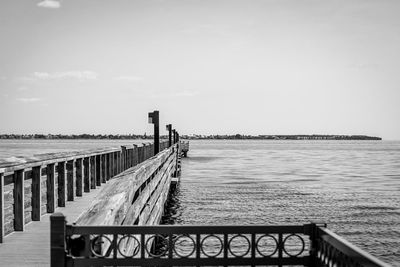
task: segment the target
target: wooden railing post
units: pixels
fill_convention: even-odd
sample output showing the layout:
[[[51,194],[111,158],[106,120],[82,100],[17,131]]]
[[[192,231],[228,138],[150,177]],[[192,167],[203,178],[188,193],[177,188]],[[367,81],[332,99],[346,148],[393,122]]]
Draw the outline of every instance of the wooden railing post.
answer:
[[[121,161],[122,171],[126,170],[126,146],[121,146]]]
[[[4,233],[4,177],[3,173],[0,173],[0,243],[3,243]]]
[[[136,166],[138,163],[138,147],[135,143],[133,146],[134,146],[133,151],[133,166]]]
[[[33,221],[40,221],[41,213],[41,205],[42,201],[41,200],[41,170],[42,170],[41,166],[37,166],[32,168],[31,176],[32,178],[32,217],[31,217]]]
[[[74,189],[75,185],[74,164],[74,160],[71,160],[66,163],[67,175],[67,201],[74,201],[74,197],[75,191]]]
[[[25,220],[24,203],[24,179],[25,173],[23,168],[22,170],[18,170],[14,172],[14,184],[15,188],[14,195],[14,230],[17,231],[24,231]]]
[[[47,174],[47,212],[49,213],[53,213],[55,210],[55,164],[53,163],[49,164],[48,164],[46,168]]]
[[[91,156],[90,159],[90,188],[92,189],[96,189],[96,163],[95,156]]]
[[[76,196],[80,197],[83,196],[83,159],[81,158],[77,158],[79,159],[76,159],[75,169],[76,173]]]
[[[101,156],[99,155],[97,155],[95,156],[96,160],[96,186],[101,186],[101,182],[102,178],[101,179],[102,174],[101,167]]]
[[[105,154],[102,154],[101,157],[101,173],[102,171],[101,180],[102,183],[106,183],[106,175],[107,177],[106,171],[107,161],[106,161],[107,159]]]
[[[110,177],[111,179],[114,175],[114,158],[113,154],[114,156],[113,152],[110,152],[109,155],[109,169]]]
[[[50,221],[51,235],[50,239],[51,243],[50,253],[51,265],[53,267],[61,267],[66,265],[65,258],[66,260],[66,246],[65,241],[66,237],[66,223],[65,216],[61,213],[56,213],[50,216]]]
[[[167,124],[168,138],[168,147],[171,147],[172,145],[172,124]]]
[[[109,180],[112,176],[112,167],[111,169],[112,164],[112,160],[111,153],[107,153],[106,158],[107,156],[107,180]]]
[[[58,163],[58,172],[57,170],[58,176],[58,207],[65,207],[66,188],[65,169],[65,165],[67,164],[63,161]]]
[[[114,152],[113,155],[113,176],[117,175],[118,173],[117,164],[118,166],[117,162],[118,164],[118,159],[117,152]]]
[[[90,169],[91,171],[90,163],[90,159],[89,157],[85,157],[83,160],[84,170],[84,175],[83,179],[84,185],[84,192],[90,192],[90,176],[91,178]]]

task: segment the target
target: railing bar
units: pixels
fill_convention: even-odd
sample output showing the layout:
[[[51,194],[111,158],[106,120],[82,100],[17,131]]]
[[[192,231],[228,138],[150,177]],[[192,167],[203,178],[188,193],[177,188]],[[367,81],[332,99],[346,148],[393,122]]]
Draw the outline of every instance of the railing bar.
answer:
[[[168,258],[172,259],[173,257],[173,245],[174,247],[173,240],[173,234],[171,233],[167,236],[169,237],[168,244]]]
[[[116,259],[118,255],[118,234],[114,234],[113,237],[113,258]]]
[[[196,259],[200,259],[201,251],[201,238],[200,234],[196,234]]]
[[[257,234],[253,233],[251,235],[251,258],[254,259],[255,259],[256,245],[256,235]]]
[[[73,227],[74,234],[112,234],[116,233],[121,234],[140,234],[144,233],[149,234],[167,234],[171,233],[176,234],[245,234],[260,233],[260,232],[273,234],[292,233],[302,233],[302,226],[247,226],[195,226],[183,225],[177,228],[173,226],[168,225],[146,226],[135,227],[129,226],[82,226],[78,225]]]
[[[281,267],[282,267],[283,251],[283,237],[282,233],[279,233],[278,238],[278,258],[279,262],[278,266]]]
[[[228,258],[228,234],[225,233],[224,235],[223,246],[223,258],[226,259]]]
[[[141,242],[140,240],[141,244],[141,259],[145,259],[145,234],[141,234]]]

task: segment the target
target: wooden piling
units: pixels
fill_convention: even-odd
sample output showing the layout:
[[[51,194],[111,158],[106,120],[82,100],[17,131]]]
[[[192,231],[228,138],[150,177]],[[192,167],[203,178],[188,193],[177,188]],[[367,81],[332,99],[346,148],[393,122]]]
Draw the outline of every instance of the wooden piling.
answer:
[[[55,164],[53,163],[49,164],[48,164],[46,168],[47,176],[47,212],[49,213],[53,213],[55,210]]]
[[[91,184],[90,188],[92,189],[96,189],[96,163],[95,156],[91,156],[90,159],[90,184]]]
[[[14,172],[14,186],[15,188],[14,193],[15,191],[14,200],[14,230],[17,231],[24,231],[25,219],[24,200],[25,202],[24,191],[24,178],[25,174],[24,169],[22,169]]]
[[[83,183],[84,181],[84,192],[90,192],[90,176],[91,178],[90,169],[91,171],[90,163],[90,159],[89,157],[85,157],[83,160],[84,172]]]
[[[57,166],[58,182],[58,207],[65,207],[66,188],[65,169],[65,165],[67,164],[63,161],[61,162],[59,162]]]
[[[82,158],[78,158],[75,162],[75,168],[76,174],[75,172],[76,178],[76,196],[81,197],[83,196],[83,160]]]
[[[106,183],[106,167],[107,163],[106,160],[106,156],[107,155],[103,154],[101,156],[101,173],[102,173],[101,177],[101,181],[102,183]]]
[[[74,160],[71,160],[66,163],[67,175],[67,201],[74,201],[74,188],[75,184],[74,165]]]
[[[101,178],[102,180],[101,176],[102,174],[101,167],[101,157],[100,155],[96,155],[95,157],[96,163],[96,186],[101,186]]]
[[[41,195],[41,166],[37,166],[32,168],[31,174],[32,180],[32,212],[31,217],[33,221],[40,221],[41,213],[41,202],[42,204]]]

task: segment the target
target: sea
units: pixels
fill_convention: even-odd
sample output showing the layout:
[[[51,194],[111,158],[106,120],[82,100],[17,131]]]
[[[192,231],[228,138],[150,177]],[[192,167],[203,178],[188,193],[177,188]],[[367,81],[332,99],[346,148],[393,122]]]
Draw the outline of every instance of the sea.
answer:
[[[317,222],[326,223],[328,228],[369,253],[394,266],[400,266],[400,141],[384,141],[290,140],[190,140],[190,150],[187,158],[182,159],[181,182],[170,204],[166,223],[190,225],[286,225],[291,224],[296,225]],[[148,142],[148,140],[0,140],[0,162],[23,161],[25,157],[34,158],[36,154],[119,146],[134,143]]]

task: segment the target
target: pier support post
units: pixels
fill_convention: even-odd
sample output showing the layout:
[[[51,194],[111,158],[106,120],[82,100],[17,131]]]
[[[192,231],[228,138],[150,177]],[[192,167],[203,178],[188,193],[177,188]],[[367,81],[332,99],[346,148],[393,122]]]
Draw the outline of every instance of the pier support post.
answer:
[[[84,192],[90,192],[90,159],[89,157],[85,157],[83,160],[84,170],[84,179],[83,177],[84,183]]]
[[[177,143],[176,142],[176,130],[174,129],[172,130],[173,138],[173,144]]]
[[[23,168],[22,170],[18,170],[14,172],[15,189],[14,202],[14,230],[17,231],[24,231],[25,220],[24,199],[25,201],[24,192],[24,179],[25,173]]]
[[[92,189],[96,189],[96,163],[95,156],[91,156],[90,159],[90,188]]]
[[[74,188],[75,184],[74,165],[74,160],[71,160],[66,163],[67,173],[67,201],[74,201],[74,193],[75,195]]]
[[[102,162],[101,166],[102,174],[101,181],[102,183],[106,183],[107,172],[106,168],[107,164],[107,158],[105,154],[102,154],[101,157],[101,162]]]
[[[49,164],[48,164],[46,168],[47,174],[47,212],[49,213],[53,213],[55,210],[55,164],[53,163]]]
[[[57,168],[58,166],[58,207],[65,207],[66,185],[65,172],[65,167],[66,163],[64,162],[59,162]]]
[[[154,125],[154,155],[158,154],[159,150],[159,111],[155,110],[155,111],[149,113],[149,123],[155,124]]]
[[[66,228],[66,223],[65,216],[61,213],[56,213],[50,216],[51,237],[50,235],[51,246],[50,250],[51,266],[65,266],[65,258],[66,246],[65,242]]]
[[[76,172],[76,196],[81,197],[83,194],[83,159],[81,158],[77,159],[76,160],[75,168]]]
[[[40,221],[41,213],[41,205],[42,201],[41,200],[41,170],[42,170],[41,166],[37,166],[32,168],[31,176],[32,178],[32,221]]]
[[[101,157],[100,155],[96,155],[95,157],[96,163],[96,186],[101,186],[101,181],[102,177],[101,179],[102,174],[101,165]]]
[[[127,170],[126,169],[126,159],[127,151],[126,146],[121,146],[121,171]]]

